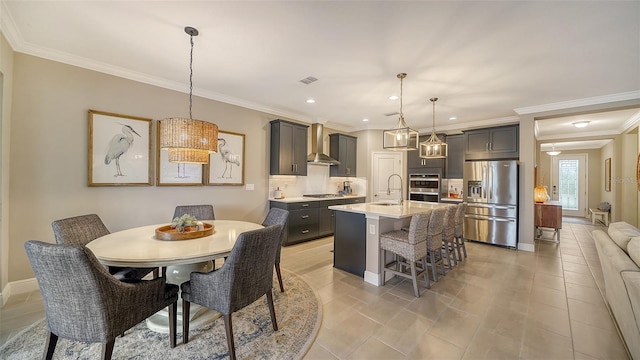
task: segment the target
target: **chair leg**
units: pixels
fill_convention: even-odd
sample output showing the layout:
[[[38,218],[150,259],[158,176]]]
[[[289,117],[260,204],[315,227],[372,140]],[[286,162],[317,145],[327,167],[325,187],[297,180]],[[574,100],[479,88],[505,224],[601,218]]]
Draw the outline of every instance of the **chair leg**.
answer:
[[[448,249],[453,260],[453,265],[456,266],[458,265],[458,259],[456,255],[456,246],[455,239],[454,237],[453,241],[448,242],[448,246],[451,248],[448,248]]]
[[[460,238],[462,249],[463,250],[464,258],[467,258],[467,254],[465,242],[463,237],[461,236]]]
[[[233,335],[231,314],[225,314],[223,316],[225,324],[226,335],[229,349],[230,359],[231,360],[236,360],[235,349]]]
[[[105,360],[110,360],[112,357],[112,355],[115,343],[115,339],[103,344],[102,349],[102,359]]]
[[[53,356],[58,339],[58,337],[56,334],[49,332],[45,346],[45,351],[43,355],[43,359],[46,360],[50,360],[54,357]]]
[[[175,348],[176,344],[176,334],[177,312],[177,301],[174,302],[168,306],[169,317],[170,339],[170,346],[171,348]]]
[[[440,263],[441,273],[442,271],[442,276],[445,276],[446,274],[444,266],[444,261],[442,259],[443,255],[442,254],[442,250],[440,247],[437,251],[439,252]]]
[[[448,248],[448,244],[445,240],[444,245],[444,255],[446,256],[447,262],[447,266],[449,270],[453,270],[451,262],[450,253]],[[441,250],[442,252],[442,247]]]
[[[271,290],[269,290],[266,294],[267,298],[267,302],[269,307],[272,324],[274,331],[278,331],[278,327],[276,317],[273,299],[273,295]]]
[[[188,342],[189,330],[189,318],[190,302],[187,301],[183,299],[182,302],[182,316],[183,338],[183,344],[187,344]]]
[[[285,291],[283,285],[282,277],[281,274],[280,265],[279,263],[275,263],[275,267],[276,273],[278,280],[280,288],[280,291],[283,292]]]
[[[414,292],[414,294],[416,297],[420,297],[420,296],[417,284],[416,265],[416,263],[412,261],[410,264],[411,274]]]
[[[436,250],[432,250],[429,252],[430,260],[429,266],[431,269],[432,275],[434,282],[437,282],[438,281],[438,277],[436,268],[435,259],[435,255],[434,251]]]
[[[461,247],[462,247],[461,240],[459,237],[455,237],[455,241],[457,253],[458,260],[461,261],[463,260],[462,256]]]
[[[427,289],[430,289],[430,283],[428,275],[427,260],[426,255],[423,259],[422,257],[423,265],[423,275],[425,283]]]

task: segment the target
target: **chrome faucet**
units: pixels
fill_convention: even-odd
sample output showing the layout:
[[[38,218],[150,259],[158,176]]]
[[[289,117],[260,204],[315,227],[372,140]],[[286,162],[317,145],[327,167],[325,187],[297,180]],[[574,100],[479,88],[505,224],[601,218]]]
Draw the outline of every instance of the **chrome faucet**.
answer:
[[[399,174],[395,173],[389,176],[387,186],[387,195],[391,195],[390,181],[393,176],[397,176],[400,180],[400,205],[403,205],[403,188],[402,184],[403,180],[401,176]]]

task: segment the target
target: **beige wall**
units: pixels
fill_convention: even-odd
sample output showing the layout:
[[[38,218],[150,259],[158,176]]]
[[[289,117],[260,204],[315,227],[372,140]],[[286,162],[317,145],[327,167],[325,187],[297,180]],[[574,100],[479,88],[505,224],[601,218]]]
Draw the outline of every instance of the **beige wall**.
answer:
[[[189,95],[26,55],[16,53],[14,59],[14,81],[11,138],[10,206],[7,219],[11,225],[8,246],[8,282],[31,278],[33,275],[23,249],[24,242],[31,239],[54,242],[50,224],[53,220],[88,213],[98,213],[111,231],[149,224],[169,222],[176,204],[213,203],[219,219],[245,219],[251,221],[262,221],[267,209],[268,185],[268,147],[269,121],[277,117],[271,115],[227,104],[195,97],[193,105],[193,117],[217,123],[220,129],[246,134],[245,183],[256,185],[254,191],[247,191],[242,187],[219,186],[177,187],[87,187],[88,110],[92,109],[155,119],[161,119],[168,116],[187,116]]]
[[[0,117],[0,137],[1,135],[0,152],[0,219],[3,219],[0,223],[0,291],[2,291],[8,283],[9,270],[8,266],[9,250],[9,229],[8,222],[4,219],[8,219],[10,199],[9,192],[9,184],[10,148],[12,89],[13,79],[13,60],[14,52],[6,40],[3,34],[0,33],[0,71],[3,77],[1,110]]]
[[[638,152],[638,138],[636,134],[624,134],[620,136],[621,144],[621,154],[619,163],[617,163],[618,169],[612,177],[612,187],[615,187],[619,194],[620,208],[619,221],[624,221],[636,226],[638,225],[637,221],[638,217],[638,192],[635,180],[636,172],[636,155]]]

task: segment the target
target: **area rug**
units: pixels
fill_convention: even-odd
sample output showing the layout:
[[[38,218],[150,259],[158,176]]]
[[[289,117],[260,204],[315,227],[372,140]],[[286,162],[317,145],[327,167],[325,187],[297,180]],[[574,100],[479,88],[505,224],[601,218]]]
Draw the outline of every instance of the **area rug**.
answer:
[[[236,348],[236,356],[240,359],[301,359],[314,341],[320,327],[322,316],[322,305],[315,291],[300,277],[292,273],[283,271],[284,293],[280,292],[276,279],[274,283],[274,300],[279,330],[274,333],[265,297],[233,314],[234,337]],[[171,350],[167,334],[160,334],[148,329],[143,321],[116,339],[112,359],[223,359],[229,357],[223,319],[219,318],[211,324],[203,328],[189,331],[189,344],[182,344],[182,328],[178,326],[177,346]],[[33,359],[42,358],[47,335],[44,318],[11,339],[0,348],[0,359]],[[100,359],[101,344],[91,344],[75,342],[60,338],[53,359]]]

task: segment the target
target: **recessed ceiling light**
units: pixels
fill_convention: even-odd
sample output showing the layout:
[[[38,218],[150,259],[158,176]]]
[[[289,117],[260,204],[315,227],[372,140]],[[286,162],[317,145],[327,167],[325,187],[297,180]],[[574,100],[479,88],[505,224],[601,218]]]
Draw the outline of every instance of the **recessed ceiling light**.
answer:
[[[391,95],[390,97],[389,95],[389,100],[398,100],[399,98],[399,96],[395,95]]]
[[[590,121],[577,121],[579,122],[575,122],[571,123],[574,124],[572,125],[578,128],[583,128],[589,125]]]
[[[367,118],[362,119],[363,122],[367,122],[370,120]]]
[[[306,102],[310,104],[312,104],[316,102],[314,99],[307,99]]]
[[[454,120],[457,120],[457,117],[453,116],[448,119],[452,121]]]

